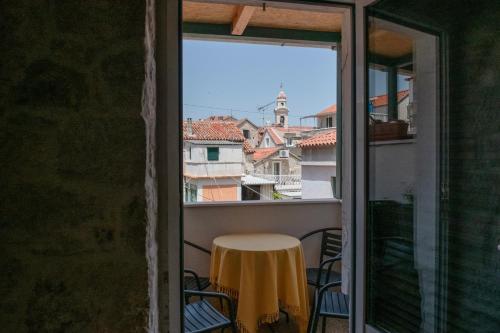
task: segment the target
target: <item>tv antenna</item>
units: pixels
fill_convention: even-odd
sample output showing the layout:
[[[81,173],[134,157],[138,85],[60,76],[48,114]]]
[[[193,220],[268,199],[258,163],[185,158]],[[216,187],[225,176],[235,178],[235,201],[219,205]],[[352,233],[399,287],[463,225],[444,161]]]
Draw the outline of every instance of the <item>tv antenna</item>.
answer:
[[[275,102],[273,101],[271,102],[261,106],[257,107],[258,112],[260,112],[262,116],[262,126],[265,126],[265,111],[269,109],[270,106],[274,105]]]

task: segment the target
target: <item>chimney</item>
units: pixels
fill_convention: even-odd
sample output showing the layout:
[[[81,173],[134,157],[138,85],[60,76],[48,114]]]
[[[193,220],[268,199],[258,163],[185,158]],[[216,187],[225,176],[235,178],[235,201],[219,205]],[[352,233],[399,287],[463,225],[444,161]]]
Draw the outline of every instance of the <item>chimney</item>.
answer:
[[[188,135],[192,135],[193,134],[192,129],[192,118],[187,118],[187,133]]]

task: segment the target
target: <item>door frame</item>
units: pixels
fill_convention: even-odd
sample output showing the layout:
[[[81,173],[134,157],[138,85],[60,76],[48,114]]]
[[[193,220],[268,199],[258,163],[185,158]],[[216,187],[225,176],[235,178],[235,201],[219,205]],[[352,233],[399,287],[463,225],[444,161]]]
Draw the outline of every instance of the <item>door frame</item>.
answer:
[[[360,42],[357,49],[356,72],[357,83],[356,88],[358,99],[356,105],[356,130],[357,134],[356,141],[356,220],[355,224],[357,229],[355,235],[357,246],[355,281],[356,297],[354,332],[382,333],[366,322],[366,284],[367,240],[366,233],[367,229],[368,195],[368,140],[367,103],[369,99],[368,78],[368,17],[376,17],[415,30],[433,35],[438,38],[437,57],[438,69],[436,73],[439,92],[437,103],[436,127],[440,131],[437,135],[438,155],[437,159],[438,165],[437,183],[442,186],[437,188],[437,206],[438,212],[436,216],[438,249],[437,251],[436,266],[439,271],[436,275],[436,287],[439,294],[434,310],[439,314],[439,318],[436,322],[435,333],[446,331],[446,302],[447,271],[446,267],[447,255],[447,238],[448,222],[444,215],[447,210],[448,201],[449,139],[448,125],[449,121],[448,70],[448,37],[446,32],[439,27],[428,25],[380,10],[373,8],[380,0],[360,0],[356,9],[356,38]]]
[[[157,267],[147,267],[158,273],[157,289],[158,295],[149,296],[157,298],[159,308],[158,323],[149,327],[150,333],[165,332],[175,333],[184,331],[183,314],[184,300],[182,295],[183,291],[183,211],[182,171],[182,11],[181,0],[155,0],[156,24],[155,58],[156,62],[156,114],[157,202],[157,230],[156,235],[158,258]],[[343,218],[352,228],[347,235],[349,240],[347,244],[346,252],[355,253],[354,224],[349,221],[355,216],[354,193],[354,173],[346,170],[352,170],[354,163],[355,129],[353,125],[355,117],[354,104],[356,96],[355,53],[356,46],[355,25],[355,0],[335,1],[323,1],[305,0],[301,1],[273,0],[282,3],[323,5],[345,7],[347,17],[342,27],[349,30],[349,39],[341,49],[346,54],[345,71],[341,73],[342,77],[350,76],[351,85],[342,91],[341,102],[343,115],[342,120],[343,163],[342,169],[347,171],[342,173],[343,213]],[[350,281],[354,281],[355,262],[348,272]],[[355,294],[353,282],[348,287],[350,293]],[[352,314],[355,300],[350,304]],[[352,328],[354,314],[349,321]]]

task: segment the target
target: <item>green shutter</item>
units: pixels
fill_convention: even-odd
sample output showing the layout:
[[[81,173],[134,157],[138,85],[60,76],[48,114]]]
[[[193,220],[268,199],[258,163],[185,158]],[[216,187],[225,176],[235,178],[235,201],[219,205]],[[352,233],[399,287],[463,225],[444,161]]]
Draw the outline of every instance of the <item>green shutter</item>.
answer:
[[[208,161],[218,161],[219,159],[219,148],[217,147],[208,147],[207,150],[207,157]]]

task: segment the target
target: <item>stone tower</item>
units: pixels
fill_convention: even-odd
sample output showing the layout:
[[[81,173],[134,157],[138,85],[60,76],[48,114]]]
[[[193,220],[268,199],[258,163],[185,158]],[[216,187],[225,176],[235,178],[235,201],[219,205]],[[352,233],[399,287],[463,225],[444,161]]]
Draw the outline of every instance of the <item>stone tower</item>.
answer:
[[[282,84],[280,87],[280,91],[276,99],[276,105],[274,110],[275,118],[275,124],[278,125],[285,127],[285,128],[288,127],[288,113],[289,111],[287,105],[287,97],[283,89],[283,88]]]

